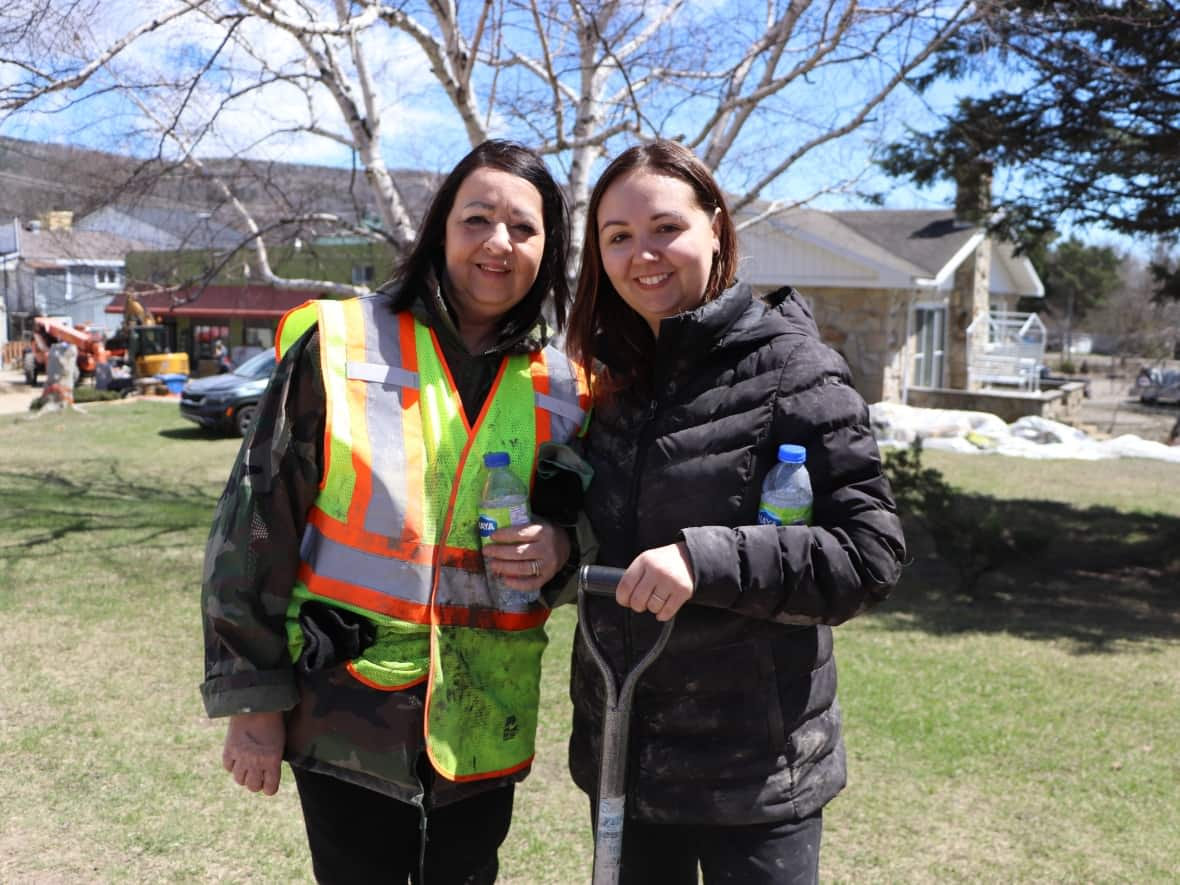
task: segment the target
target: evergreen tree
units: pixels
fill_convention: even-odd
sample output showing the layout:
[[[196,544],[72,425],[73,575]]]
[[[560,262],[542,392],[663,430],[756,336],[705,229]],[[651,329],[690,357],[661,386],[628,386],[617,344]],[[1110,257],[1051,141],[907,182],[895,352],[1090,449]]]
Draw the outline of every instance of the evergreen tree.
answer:
[[[1072,349],[1072,331],[1074,324],[1082,319],[1089,310],[1104,303],[1121,285],[1121,257],[1111,247],[1086,245],[1075,237],[1071,238],[1042,253],[1043,257],[1036,254],[1030,256],[1045,286],[1045,302],[1049,309],[1062,320],[1066,353]]]
[[[956,169],[982,158],[1016,171],[1013,190],[994,196],[993,231],[1027,245],[1050,236],[1062,220],[1175,243],[1180,237],[1180,10],[1174,0],[999,0],[980,4],[980,19],[946,44],[930,70],[913,84],[921,91],[945,77],[983,79],[996,63],[1007,72],[1006,85],[985,96],[964,98],[936,132],[915,133],[886,151],[883,166],[892,175],[909,177],[920,185],[953,178]],[[1160,282],[1176,287],[1165,273]]]

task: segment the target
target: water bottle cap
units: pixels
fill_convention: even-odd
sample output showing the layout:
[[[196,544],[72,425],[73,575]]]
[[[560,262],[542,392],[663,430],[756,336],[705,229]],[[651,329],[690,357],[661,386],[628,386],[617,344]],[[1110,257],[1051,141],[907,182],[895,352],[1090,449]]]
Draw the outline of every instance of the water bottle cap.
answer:
[[[505,467],[510,464],[510,455],[505,452],[491,452],[484,455],[484,463],[487,468]]]
[[[806,450],[803,446],[791,444],[781,444],[778,450],[778,460],[782,462],[793,463],[805,463],[806,459]]]

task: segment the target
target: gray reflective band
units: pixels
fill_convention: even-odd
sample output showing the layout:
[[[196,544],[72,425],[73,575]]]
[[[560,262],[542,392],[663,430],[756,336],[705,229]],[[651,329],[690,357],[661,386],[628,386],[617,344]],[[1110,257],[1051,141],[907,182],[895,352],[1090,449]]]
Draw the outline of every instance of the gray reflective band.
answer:
[[[416,389],[420,386],[418,374],[399,367],[379,364],[349,361],[346,367],[346,377],[351,380],[360,380]]]
[[[309,563],[317,575],[345,584],[357,585],[382,594],[427,606],[430,598],[432,571],[430,566],[411,563],[401,559],[368,553],[334,541],[326,537],[315,526],[308,524],[301,545],[301,558]]]
[[[572,421],[575,425],[580,426],[585,416],[585,412],[575,404],[546,394],[536,393],[536,406],[545,410],[562,416]]]

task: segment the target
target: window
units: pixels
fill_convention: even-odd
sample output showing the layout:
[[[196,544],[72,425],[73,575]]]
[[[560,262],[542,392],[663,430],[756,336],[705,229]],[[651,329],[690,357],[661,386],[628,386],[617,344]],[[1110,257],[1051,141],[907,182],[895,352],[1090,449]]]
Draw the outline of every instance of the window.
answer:
[[[121,285],[120,278],[120,274],[117,268],[97,268],[95,272],[95,280],[97,288],[117,288]]]
[[[214,342],[220,340],[223,346],[229,348],[229,326],[220,326],[198,325],[193,327],[193,335],[196,347],[196,359],[212,359]]]
[[[248,347],[266,349],[272,349],[274,346],[274,329],[268,325],[264,326],[247,324],[244,329],[244,344]]]
[[[943,383],[945,344],[946,310],[944,306],[915,307],[914,315],[915,343],[912,384],[919,387],[941,387]]]
[[[352,265],[352,283],[355,285],[367,285],[372,284],[375,278],[374,265]]]

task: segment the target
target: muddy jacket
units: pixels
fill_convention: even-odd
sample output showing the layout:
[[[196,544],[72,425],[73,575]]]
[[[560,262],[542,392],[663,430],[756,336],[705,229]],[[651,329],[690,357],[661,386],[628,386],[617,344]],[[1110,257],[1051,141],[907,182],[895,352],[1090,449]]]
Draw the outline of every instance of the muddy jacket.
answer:
[[[831,628],[884,599],[899,576],[905,544],[869,425],[866,405],[852,387],[844,360],[821,342],[806,306],[789,288],[760,300],[740,284],[698,310],[663,321],[655,347],[654,396],[645,399],[625,390],[611,405],[596,405],[586,443],[587,458],[596,473],[585,504],[601,545],[598,562],[623,567],[644,549],[685,541],[696,581],[693,600],[679,611],[670,645],[640,682],[631,723],[627,814],[656,822],[743,824],[802,818],[819,809],[843,787],[846,777]],[[774,464],[781,442],[804,445],[815,498],[812,526],[757,525],[761,482]],[[571,695],[575,710],[569,762],[577,785],[595,795],[603,695],[598,671],[579,637],[574,650]],[[634,663],[659,630],[653,617],[631,613],[608,600],[591,599],[591,621],[618,675]]]
[[[202,599],[205,617],[206,679],[201,691],[211,717],[251,711],[288,711],[286,759],[296,764],[375,789],[407,802],[419,802],[425,788],[417,776],[423,744],[423,685],[403,691],[381,691],[360,683],[348,671],[348,664],[374,639],[373,623],[346,610],[319,602],[292,606],[292,588],[297,585],[298,551],[310,507],[318,495],[323,468],[325,397],[319,366],[319,336],[313,329],[286,353],[260,406],[254,432],[245,441],[217,510],[207,549]],[[435,329],[467,413],[478,414],[505,353],[529,353],[543,345],[544,323],[506,338],[485,355],[467,355],[437,294],[413,307],[415,316]],[[503,778],[458,785],[439,778],[432,789],[432,803],[437,806],[506,782]],[[293,663],[287,642],[294,637],[304,652]],[[527,767],[508,778],[517,781],[527,774]]]

